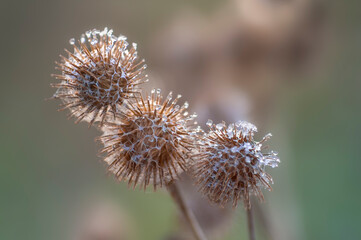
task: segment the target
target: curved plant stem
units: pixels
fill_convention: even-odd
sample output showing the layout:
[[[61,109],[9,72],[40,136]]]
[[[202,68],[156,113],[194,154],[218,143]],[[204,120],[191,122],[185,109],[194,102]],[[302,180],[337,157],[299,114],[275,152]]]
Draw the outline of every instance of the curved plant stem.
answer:
[[[207,239],[200,226],[193,213],[187,204],[186,204],[184,199],[179,189],[179,185],[175,182],[171,182],[173,183],[168,184],[167,187],[172,197],[177,204],[180,210],[183,214],[191,229],[194,235],[197,240],[207,240]]]
[[[249,240],[255,240],[254,224],[253,221],[252,208],[250,207],[246,210],[247,212],[247,218],[248,226],[249,236]]]

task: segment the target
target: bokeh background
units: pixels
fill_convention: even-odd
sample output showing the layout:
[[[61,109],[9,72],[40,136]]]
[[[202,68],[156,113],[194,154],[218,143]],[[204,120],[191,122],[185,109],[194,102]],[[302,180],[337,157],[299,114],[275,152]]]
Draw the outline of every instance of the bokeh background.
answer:
[[[274,134],[269,146],[280,153],[281,167],[269,170],[275,181],[273,193],[266,193],[266,204],[257,204],[256,219],[257,239],[301,240],[306,239],[359,239],[361,235],[360,181],[361,157],[361,93],[361,59],[360,2],[355,0],[341,1],[293,0],[193,0],[181,1],[159,0],[103,0],[50,1],[42,0],[11,1],[1,0],[1,26],[0,151],[0,239],[63,240],[109,240],[138,239],[143,240],[190,239],[183,227],[175,206],[166,192],[132,191],[106,174],[105,166],[97,155],[100,145],[93,140],[100,133],[82,123],[77,125],[67,120],[65,112],[56,112],[58,101],[44,101],[54,93],[49,84],[56,81],[49,75],[56,72],[54,63],[69,45],[69,38],[78,38],[86,30],[108,26],[117,34],[127,35],[130,42],[137,42],[140,56],[146,58],[151,81],[145,88],[160,87],[164,90],[182,94],[199,116],[199,123],[203,126],[207,119],[234,121],[241,119],[255,122],[259,130],[258,139],[270,131]],[[216,239],[247,239],[245,213],[241,207],[233,212],[226,210],[213,217],[210,234]],[[187,200],[193,201],[190,193]]]

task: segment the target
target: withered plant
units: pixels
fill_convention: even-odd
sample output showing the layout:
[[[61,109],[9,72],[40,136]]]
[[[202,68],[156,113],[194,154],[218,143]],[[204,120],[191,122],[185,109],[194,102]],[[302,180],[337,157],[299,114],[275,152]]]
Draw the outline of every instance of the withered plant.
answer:
[[[65,50],[69,57],[60,56],[62,62],[56,62],[57,68],[62,73],[52,75],[62,82],[51,85],[58,89],[53,97],[61,99],[63,103],[60,110],[70,109],[70,116],[76,117],[76,124],[82,120],[88,121],[91,126],[96,121],[100,121],[101,126],[110,112],[113,116],[119,111],[125,100],[132,98],[136,94],[140,92],[138,85],[147,81],[146,76],[143,72],[146,67],[144,63],[144,59],[139,61],[136,49],[137,45],[133,43],[132,47],[128,51],[128,43],[125,37],[121,35],[117,37],[113,35],[113,31],[106,28],[102,31],[94,29],[82,34],[77,47],[75,39],[71,39],[70,43],[74,48],[73,52]]]
[[[186,102],[180,107],[177,103],[181,95],[172,100],[172,93],[169,93],[164,101],[160,89],[156,90],[152,90],[151,95],[146,98],[141,95],[128,102],[126,109],[123,113],[118,113],[113,121],[107,122],[103,128],[103,135],[98,139],[103,143],[104,147],[102,151],[105,155],[105,161],[108,165],[109,171],[113,173],[118,180],[128,181],[128,185],[134,188],[139,184],[145,189],[149,184],[153,185],[154,191],[158,187],[166,186],[177,204],[187,220],[196,238],[201,240],[206,239],[194,216],[185,202],[179,190],[176,182],[180,172],[187,170],[188,166],[189,155],[194,146],[195,139],[200,128],[196,126],[195,118],[196,114],[189,115],[187,111],[188,103]]]
[[[212,202],[221,206],[231,202],[235,208],[239,200],[243,200],[245,208],[248,209],[249,227],[253,228],[250,211],[250,195],[254,194],[263,201],[262,187],[271,190],[272,177],[265,172],[265,166],[276,167],[279,161],[276,152],[262,153],[262,145],[271,135],[267,135],[259,142],[254,141],[253,136],[257,130],[254,125],[241,121],[227,126],[223,123],[215,125],[210,121],[206,122],[210,129],[208,133],[204,133],[195,121],[196,115],[187,113],[188,102],[178,106],[179,95],[173,100],[171,92],[164,100],[159,89],[151,91],[150,95],[145,97],[138,85],[147,81],[143,71],[146,67],[144,60],[138,61],[135,43],[129,51],[125,36],[114,37],[112,30],[106,28],[102,31],[92,30],[82,35],[78,42],[79,47],[75,45],[75,39],[69,41],[74,47],[74,52],[67,51],[68,58],[61,56],[62,62],[57,64],[62,73],[54,76],[62,82],[53,85],[57,90],[53,97],[62,100],[62,109],[70,109],[70,115],[75,117],[77,123],[83,120],[92,125],[97,122],[103,134],[97,138],[103,145],[101,152],[110,172],[120,181],[125,181],[134,188],[138,185],[145,190],[151,184],[155,190],[159,187],[166,187],[184,215],[191,228],[196,239],[205,240],[206,238],[192,212],[185,202],[177,184],[180,173],[190,170],[201,192]]]
[[[152,91],[148,98],[144,98],[143,96],[137,97],[132,101],[128,101],[126,112],[117,114],[115,121],[107,122],[103,128],[103,135],[98,139],[105,145],[101,153],[106,153],[105,161],[109,166],[109,171],[115,174],[117,180],[124,180],[134,187],[139,183],[145,188],[151,183],[155,190],[157,186],[162,187],[177,179],[180,172],[186,171],[188,162],[188,156],[193,147],[196,135],[199,130],[194,121],[196,114],[188,115],[187,111],[188,103],[186,102],[180,107],[177,103],[181,96],[179,95],[173,100],[170,92],[164,101],[159,89]]]
[[[241,199],[248,214],[248,221],[250,234],[250,238],[254,240],[254,233],[251,209],[250,195],[256,195],[262,202],[264,199],[261,189],[271,190],[272,178],[269,174],[265,172],[265,167],[269,166],[273,168],[278,166],[279,160],[276,152],[264,153],[262,151],[264,142],[269,139],[272,135],[268,133],[260,142],[256,142],[253,138],[257,129],[253,124],[243,121],[238,121],[227,126],[224,122],[215,125],[210,119],[207,123],[210,131],[198,139],[198,147],[194,156],[196,159],[193,163],[192,170],[192,174],[200,190],[212,203],[217,204],[223,207],[230,202],[235,208]]]
[[[212,202],[224,206],[227,202],[232,202],[234,208],[237,206],[239,200],[243,200],[245,208],[250,208],[250,195],[254,193],[262,202],[264,199],[261,189],[261,187],[271,191],[272,177],[264,171],[266,166],[276,167],[279,163],[279,159],[276,152],[262,153],[262,144],[272,136],[268,134],[259,142],[254,141],[253,137],[257,129],[253,124],[242,121],[226,126],[225,122],[214,125],[210,119],[207,124],[210,128],[209,132],[199,139],[198,153],[193,157],[197,158],[193,165],[193,174],[200,189],[209,199]]]

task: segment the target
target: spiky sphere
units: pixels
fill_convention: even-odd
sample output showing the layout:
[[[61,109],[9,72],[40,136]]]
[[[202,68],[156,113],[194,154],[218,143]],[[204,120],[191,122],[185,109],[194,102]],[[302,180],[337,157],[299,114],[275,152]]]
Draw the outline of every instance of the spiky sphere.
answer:
[[[189,116],[187,111],[188,105],[186,101],[181,108],[177,103],[180,95],[172,101],[172,93],[163,101],[159,88],[157,91],[153,90],[150,96],[146,99],[142,97],[138,97],[133,101],[129,101],[128,106],[128,111],[123,114],[118,114],[117,122],[113,123],[106,123],[103,128],[104,134],[100,137],[100,141],[104,144],[103,152],[110,172],[114,173],[117,179],[126,181],[135,188],[139,182],[145,189],[149,184],[153,185],[155,190],[157,186],[163,186],[176,178],[180,172],[187,169],[188,155],[194,143],[194,137],[200,128],[195,126],[196,122],[194,122],[195,114]]]
[[[118,112],[125,100],[131,98],[139,91],[137,87],[138,85],[147,81],[146,76],[143,72],[146,67],[143,60],[139,61],[138,58],[135,44],[127,51],[128,44],[124,36],[115,37],[112,30],[105,28],[102,32],[95,29],[82,34],[77,47],[75,44],[75,39],[70,39],[70,44],[74,46],[73,54],[66,50],[68,58],[61,56],[63,62],[57,63],[59,69],[62,73],[54,76],[62,82],[53,85],[57,90],[53,98],[60,98],[63,102],[61,110],[68,108],[71,112],[70,116],[75,116],[77,122],[85,120],[92,124],[96,121],[100,121],[102,125],[108,113],[114,114]]]
[[[279,160],[276,152],[264,153],[261,152],[262,144],[272,136],[268,134],[259,142],[254,141],[253,136],[257,129],[254,125],[243,121],[239,121],[235,124],[231,124],[227,127],[224,122],[216,125],[210,120],[206,123],[210,129],[199,141],[199,145],[198,152],[194,155],[195,159],[192,169],[192,173],[201,192],[205,194],[211,202],[224,206],[227,202],[231,202],[235,208],[241,198],[244,202],[245,209],[250,207],[250,194],[254,194],[263,200],[263,195],[260,188],[271,190],[270,184],[273,183],[271,176],[265,172],[265,166],[270,166],[273,168],[278,166]]]

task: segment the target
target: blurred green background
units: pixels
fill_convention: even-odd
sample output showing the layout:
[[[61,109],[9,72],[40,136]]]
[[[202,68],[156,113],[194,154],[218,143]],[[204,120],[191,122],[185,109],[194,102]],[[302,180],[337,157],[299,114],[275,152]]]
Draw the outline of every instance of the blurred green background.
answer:
[[[88,129],[86,124],[75,125],[72,121],[67,121],[65,112],[56,112],[59,102],[43,100],[52,96],[54,90],[48,85],[56,80],[51,77],[59,54],[64,54],[63,48],[69,48],[68,39],[78,37],[88,29],[110,27],[118,34],[123,33],[132,42],[137,42],[140,55],[146,57],[150,72],[155,58],[150,45],[155,33],[185,9],[192,9],[206,18],[225,5],[224,1],[211,0],[182,1],[154,0],[56,1],[29,0],[25,1],[1,1],[1,77],[0,158],[0,239],[32,239],[41,240],[88,239],[76,236],[87,229],[87,221],[100,215],[103,223],[114,224],[117,230],[127,232],[129,239],[163,239],[177,228],[177,210],[167,193],[160,191],[156,193],[128,190],[125,183],[116,183],[111,176],[106,175],[105,166],[97,155],[100,145],[92,140],[100,134],[94,129]],[[260,117],[256,120],[260,133],[259,138],[269,131],[273,133],[271,147],[280,153],[281,166],[270,171],[275,180],[274,191],[265,197],[270,222],[280,239],[359,239],[361,235],[361,210],[360,203],[361,135],[361,79],[361,58],[360,3],[356,0],[322,2],[326,13],[327,30],[323,40],[316,48],[325,47],[315,69],[305,74],[290,73],[285,81],[279,81],[272,95],[273,106],[264,123]],[[231,229],[222,239],[247,239],[244,211],[240,206],[236,211]],[[257,232],[258,239],[267,239],[261,232]]]

